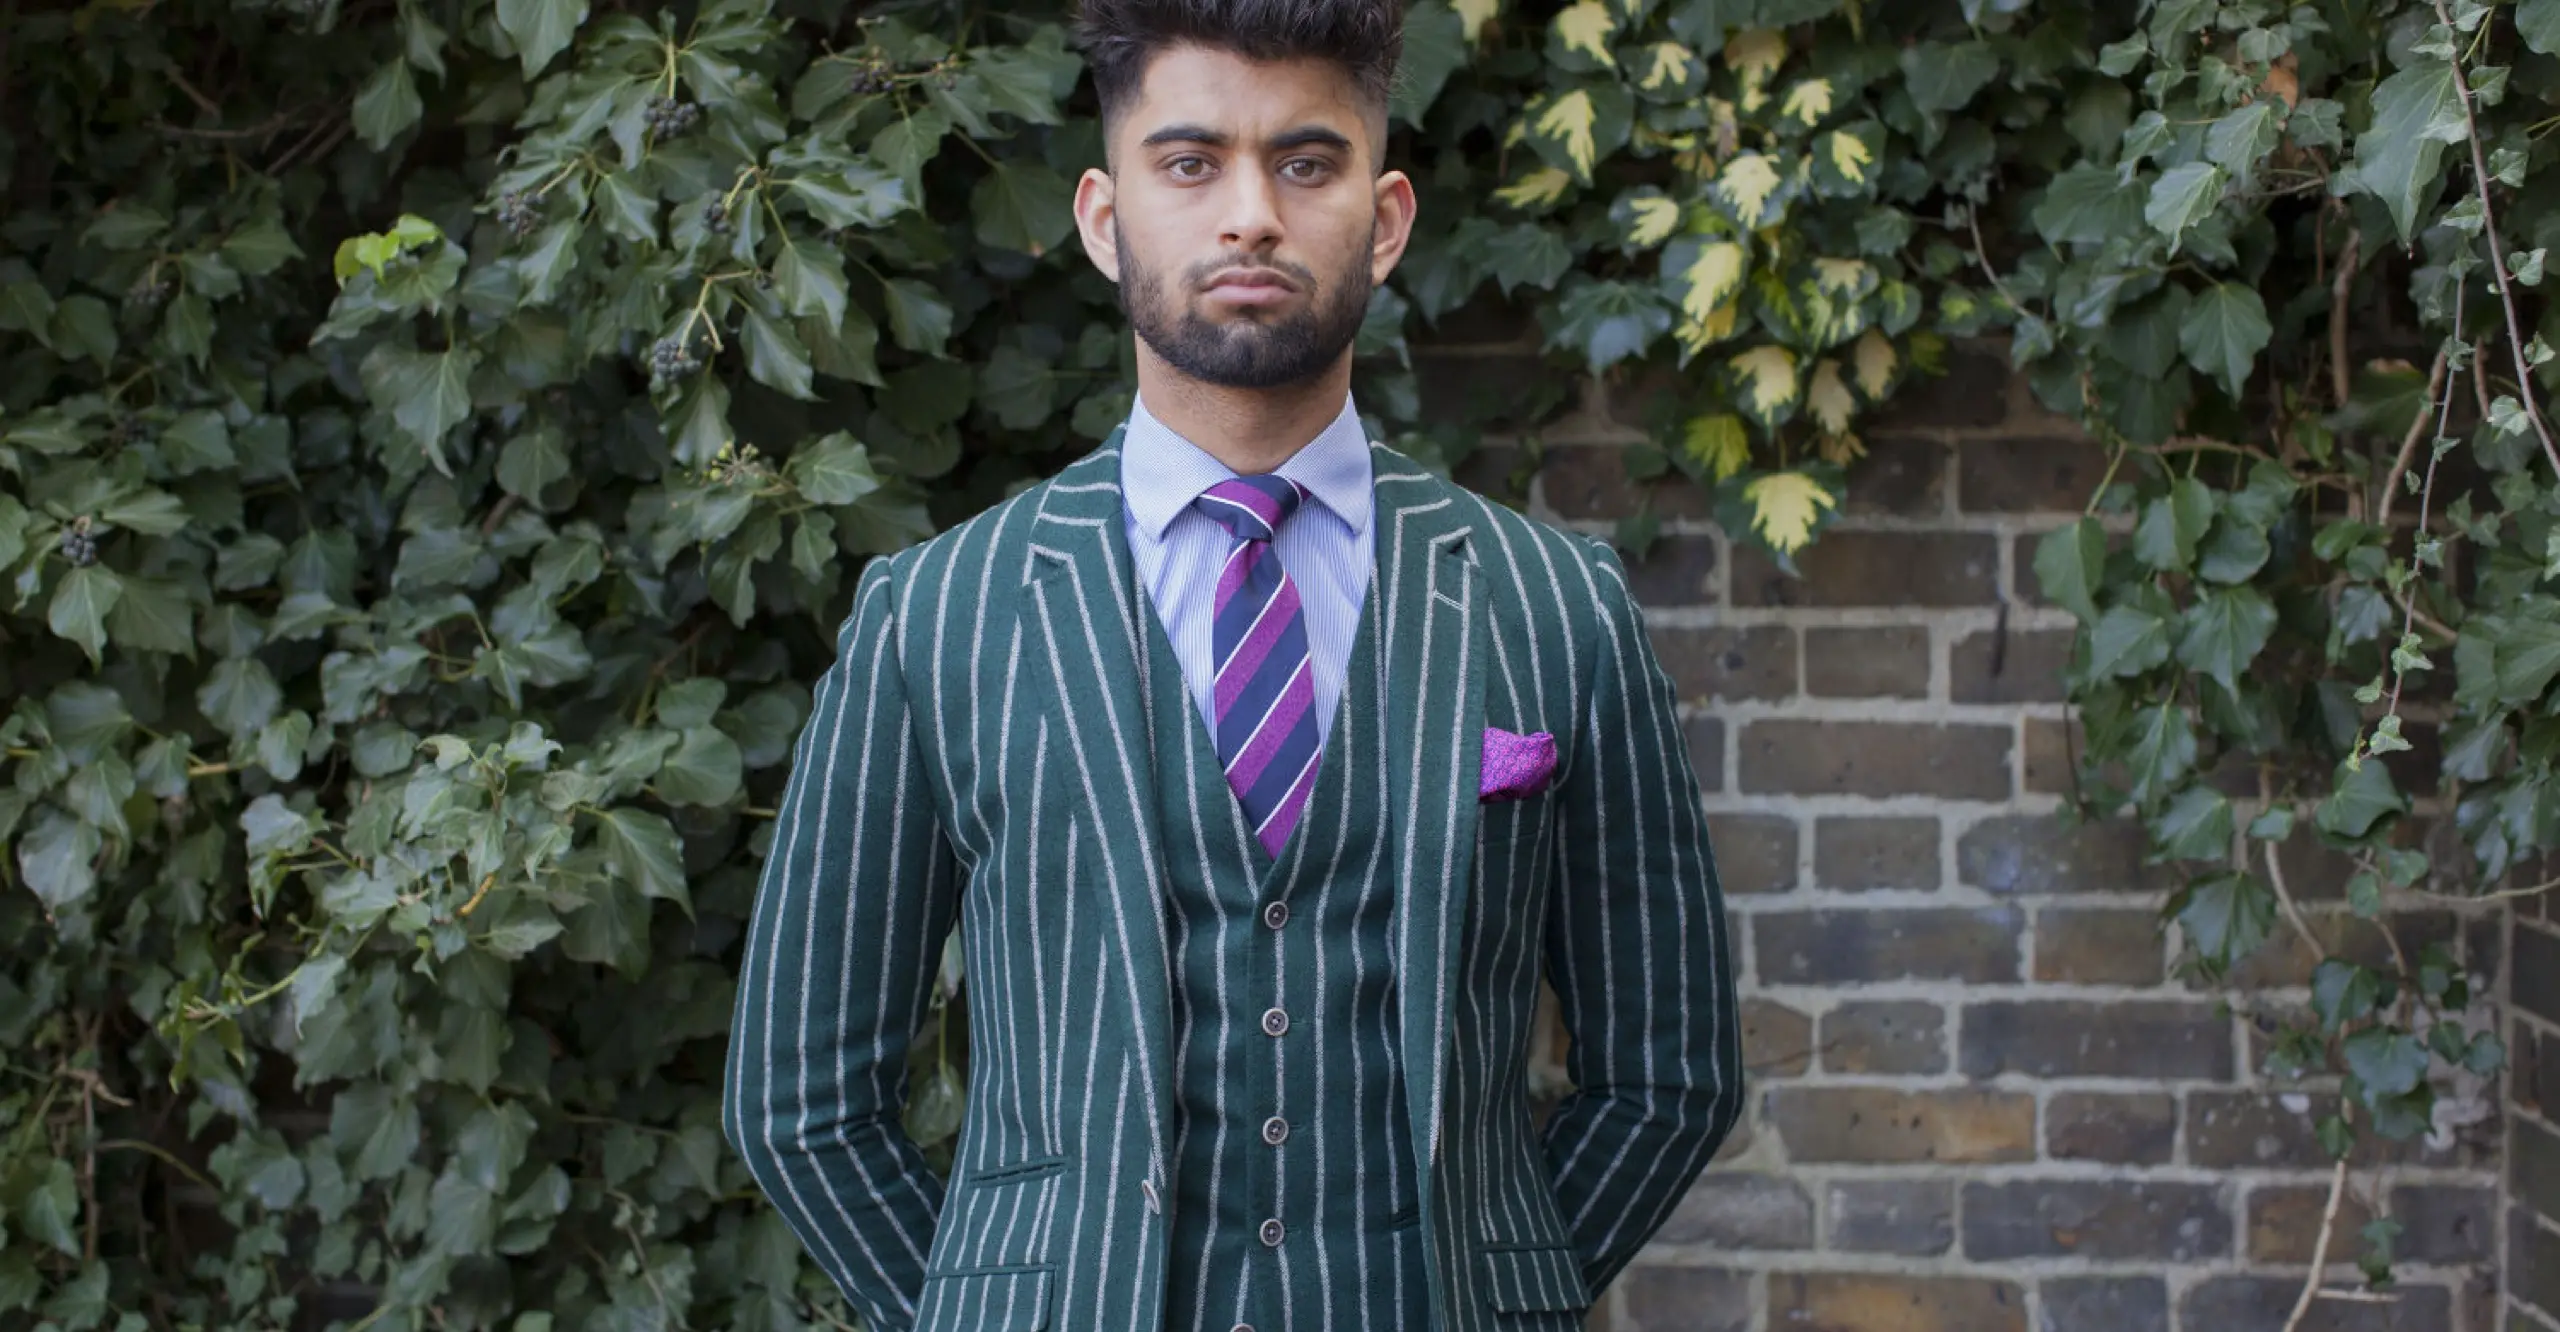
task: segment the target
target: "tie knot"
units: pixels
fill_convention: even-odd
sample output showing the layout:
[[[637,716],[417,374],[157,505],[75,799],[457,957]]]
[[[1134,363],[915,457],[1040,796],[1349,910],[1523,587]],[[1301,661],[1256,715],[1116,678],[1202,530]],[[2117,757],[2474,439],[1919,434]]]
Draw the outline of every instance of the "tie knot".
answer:
[[[1269,474],[1235,478],[1212,485],[1193,501],[1193,507],[1221,525],[1237,540],[1268,541],[1307,496],[1304,488],[1293,480]]]

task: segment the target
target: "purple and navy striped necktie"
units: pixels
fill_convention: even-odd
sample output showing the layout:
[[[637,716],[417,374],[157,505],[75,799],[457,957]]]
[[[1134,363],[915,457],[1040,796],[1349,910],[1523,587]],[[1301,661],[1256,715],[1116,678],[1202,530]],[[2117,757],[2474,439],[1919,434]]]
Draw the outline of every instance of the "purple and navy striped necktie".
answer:
[[[1259,843],[1276,859],[1296,826],[1313,786],[1320,746],[1309,651],[1299,591],[1274,552],[1271,539],[1308,494],[1297,482],[1271,474],[1220,481],[1195,498],[1192,506],[1223,526],[1235,540],[1216,583],[1213,636],[1216,747],[1226,776]]]

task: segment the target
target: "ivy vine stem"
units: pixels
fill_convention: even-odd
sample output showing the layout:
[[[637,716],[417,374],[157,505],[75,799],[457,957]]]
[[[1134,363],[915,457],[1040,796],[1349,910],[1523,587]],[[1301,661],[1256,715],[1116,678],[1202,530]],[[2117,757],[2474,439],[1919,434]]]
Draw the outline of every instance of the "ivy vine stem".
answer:
[[[2556,477],[2560,477],[2560,442],[2556,442],[2534,394],[2518,308],[2507,266],[2507,250],[2499,236],[2489,190],[2491,175],[2479,131],[2473,96],[2459,59],[2448,60],[2464,118],[2465,140],[2474,171],[2474,192],[2482,211],[2483,233],[2490,249],[2490,267],[2498,289],[2518,382],[2518,396]],[[2433,10],[2450,29],[2453,20],[2444,0],[2434,0]],[[2461,336],[2458,322],[2453,336]]]

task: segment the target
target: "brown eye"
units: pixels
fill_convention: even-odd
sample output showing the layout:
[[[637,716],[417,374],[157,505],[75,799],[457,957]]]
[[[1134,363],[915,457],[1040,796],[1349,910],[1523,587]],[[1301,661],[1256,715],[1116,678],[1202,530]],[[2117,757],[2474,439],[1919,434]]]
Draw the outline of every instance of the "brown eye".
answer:
[[[1329,164],[1320,159],[1294,159],[1284,165],[1283,171],[1294,173],[1296,179],[1302,183],[1310,183],[1320,179],[1329,171]]]
[[[1195,179],[1205,172],[1208,165],[1204,159],[1195,155],[1186,155],[1171,160],[1166,165],[1169,172],[1178,178],[1187,179]],[[1185,167],[1198,167],[1198,171],[1189,170]]]

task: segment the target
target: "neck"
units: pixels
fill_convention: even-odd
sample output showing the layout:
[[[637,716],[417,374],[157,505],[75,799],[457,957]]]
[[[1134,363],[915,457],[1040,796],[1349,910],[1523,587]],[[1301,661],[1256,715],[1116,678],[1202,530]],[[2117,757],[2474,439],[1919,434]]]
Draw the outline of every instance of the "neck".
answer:
[[[1149,412],[1165,425],[1242,476],[1273,472],[1315,439],[1341,412],[1350,387],[1350,357],[1346,354],[1329,369],[1308,381],[1266,389],[1231,389],[1186,377],[1156,357],[1142,340],[1138,343],[1137,385]]]

